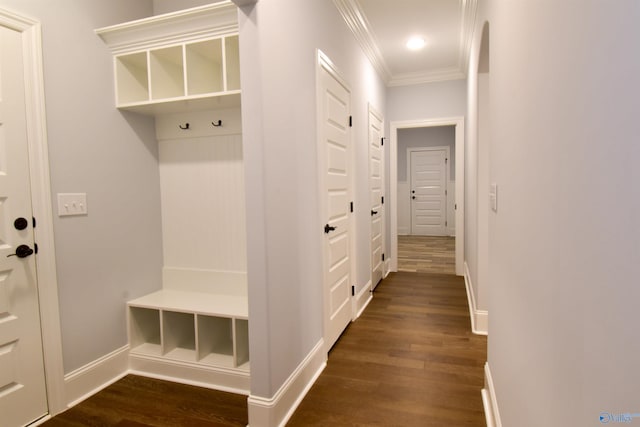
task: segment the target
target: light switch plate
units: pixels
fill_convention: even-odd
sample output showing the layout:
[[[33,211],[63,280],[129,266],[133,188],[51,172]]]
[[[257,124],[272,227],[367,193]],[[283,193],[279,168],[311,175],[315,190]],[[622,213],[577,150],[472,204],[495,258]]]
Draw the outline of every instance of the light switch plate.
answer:
[[[86,193],[58,193],[57,197],[58,199],[58,215],[62,216],[87,215],[88,213]]]

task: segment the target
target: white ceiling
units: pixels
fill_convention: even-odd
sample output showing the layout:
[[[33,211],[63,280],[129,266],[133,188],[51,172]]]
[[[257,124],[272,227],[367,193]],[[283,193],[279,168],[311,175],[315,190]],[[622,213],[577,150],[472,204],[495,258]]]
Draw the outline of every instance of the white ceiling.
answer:
[[[389,86],[404,85],[465,78],[469,47],[476,9],[476,0],[333,0],[347,24],[382,77]],[[419,51],[409,51],[405,46],[406,41],[415,34],[424,38],[427,44],[425,48]]]

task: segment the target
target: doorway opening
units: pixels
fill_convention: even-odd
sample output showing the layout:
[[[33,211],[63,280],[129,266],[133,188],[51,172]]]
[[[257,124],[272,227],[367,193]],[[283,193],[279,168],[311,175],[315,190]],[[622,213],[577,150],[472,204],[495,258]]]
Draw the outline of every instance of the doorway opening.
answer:
[[[403,246],[408,235],[419,234],[413,224],[423,225],[422,231],[431,227],[431,233],[444,237],[453,234],[453,244],[455,248],[453,274],[463,275],[464,234],[464,117],[450,118],[395,122],[390,122],[390,198],[392,202],[390,208],[390,236],[391,244],[390,271],[398,271],[399,255],[399,235],[403,235],[402,240]],[[407,148],[404,144],[399,148],[401,133],[407,131],[419,133],[424,129],[433,129],[442,129],[443,134],[449,131],[454,135],[451,145],[436,141],[434,147],[423,147],[425,152],[448,148],[450,152],[448,157],[444,153],[445,165],[443,170],[426,167],[422,174],[422,178],[439,174],[442,182],[441,188],[428,181],[424,187],[432,187],[425,192],[438,193],[429,195],[432,200],[421,198],[421,190],[424,194],[425,189],[412,188],[406,172],[411,168],[411,153],[422,150]],[[436,163],[440,161],[439,155],[431,156],[422,156],[430,159],[425,163]],[[406,151],[406,163],[398,159],[405,156]],[[420,161],[416,160],[414,166],[420,167]],[[423,207],[422,211],[412,208],[412,204],[417,208]],[[449,191],[453,191],[453,197],[449,197]],[[410,268],[403,265],[403,269]],[[434,228],[433,223],[438,223]],[[403,253],[407,250],[403,247]]]

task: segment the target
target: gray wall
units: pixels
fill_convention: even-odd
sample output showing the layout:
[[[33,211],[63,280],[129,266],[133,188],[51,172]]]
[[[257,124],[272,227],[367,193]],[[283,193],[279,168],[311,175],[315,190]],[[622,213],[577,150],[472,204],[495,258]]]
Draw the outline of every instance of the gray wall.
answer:
[[[151,1],[46,0],[0,0],[0,6],[39,19],[42,24],[47,127],[50,158],[52,192],[54,200],[53,212],[57,212],[56,192],[87,192],[89,215],[81,217],[54,218],[54,224],[64,361],[64,371],[68,373],[126,344],[125,301],[161,287],[161,242],[159,186],[156,144],[152,119],[118,112],[114,106],[112,56],[93,29],[151,15]]]
[[[601,411],[638,413],[640,343],[638,335],[640,289],[636,270],[640,259],[640,191],[640,147],[638,143],[640,100],[640,56],[635,54],[640,33],[640,4],[635,0],[603,1],[524,1],[498,0],[490,2],[491,76],[491,179],[499,185],[498,213],[490,215],[490,277],[491,281],[488,355],[503,425],[526,427],[598,426]]]
[[[156,15],[167,13],[189,8],[215,3],[222,1],[223,0],[153,0],[153,14]]]
[[[454,80],[450,81],[437,82],[418,85],[391,87],[387,89],[387,122],[433,119],[440,118],[464,117],[466,113],[467,101],[467,84],[465,80]],[[386,253],[390,253],[391,238],[386,239]],[[390,218],[390,204],[399,202],[391,200],[386,209],[387,218]],[[390,237],[391,229],[391,222],[387,221],[386,235]],[[387,161],[385,176],[390,177],[390,162]],[[398,215],[405,215],[404,223],[398,225],[406,228],[406,212],[399,211]],[[390,144],[386,144],[386,158],[390,159]],[[390,195],[389,180],[387,177],[386,192]],[[398,160],[405,155],[398,149]]]
[[[455,184],[455,126],[436,126],[438,127],[415,128],[399,129],[397,144],[397,183],[397,219],[398,235],[411,234],[411,209],[410,176],[408,176],[407,156],[409,148],[428,147],[449,147],[449,160],[450,174],[447,178],[447,184]],[[455,213],[454,209],[455,199],[455,185],[448,185],[447,206],[447,222],[450,233],[455,230]]]
[[[387,114],[386,118],[389,122],[394,121],[414,120],[436,118],[462,117],[466,112],[466,80],[453,80],[452,81],[436,82],[417,85],[392,87],[388,89]]]
[[[251,392],[255,396],[271,397],[323,336],[322,221],[319,214],[318,189],[316,106],[316,48],[321,49],[338,67],[351,88],[356,164],[355,201],[357,221],[356,240],[357,273],[355,283],[360,290],[370,280],[369,231],[370,227],[367,128],[367,102],[371,102],[378,111],[385,113],[385,89],[331,1],[268,0],[244,9],[241,14],[241,48],[243,99],[243,140],[247,193],[249,306],[252,363]]]
[[[485,22],[484,9],[481,8],[479,14],[470,51],[469,68],[467,83],[467,123],[465,133],[465,272],[478,310],[488,310],[488,297],[490,282],[488,275],[489,241],[489,205],[490,171],[489,167],[491,143],[489,63],[487,42],[482,37]]]
[[[410,148],[423,147],[434,147],[447,146],[450,150],[450,175],[448,179],[455,182],[455,126],[438,126],[436,127],[418,128],[398,129],[398,136],[397,144],[398,154],[398,181],[404,181],[408,180],[407,173],[407,150]]]

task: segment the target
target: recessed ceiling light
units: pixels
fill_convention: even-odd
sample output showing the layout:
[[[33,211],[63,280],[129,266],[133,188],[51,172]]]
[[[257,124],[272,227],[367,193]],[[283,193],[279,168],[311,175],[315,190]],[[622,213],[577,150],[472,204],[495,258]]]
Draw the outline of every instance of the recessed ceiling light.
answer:
[[[426,44],[426,43],[425,39],[419,36],[415,36],[413,37],[412,37],[407,41],[406,46],[409,50],[419,50],[423,48]]]

